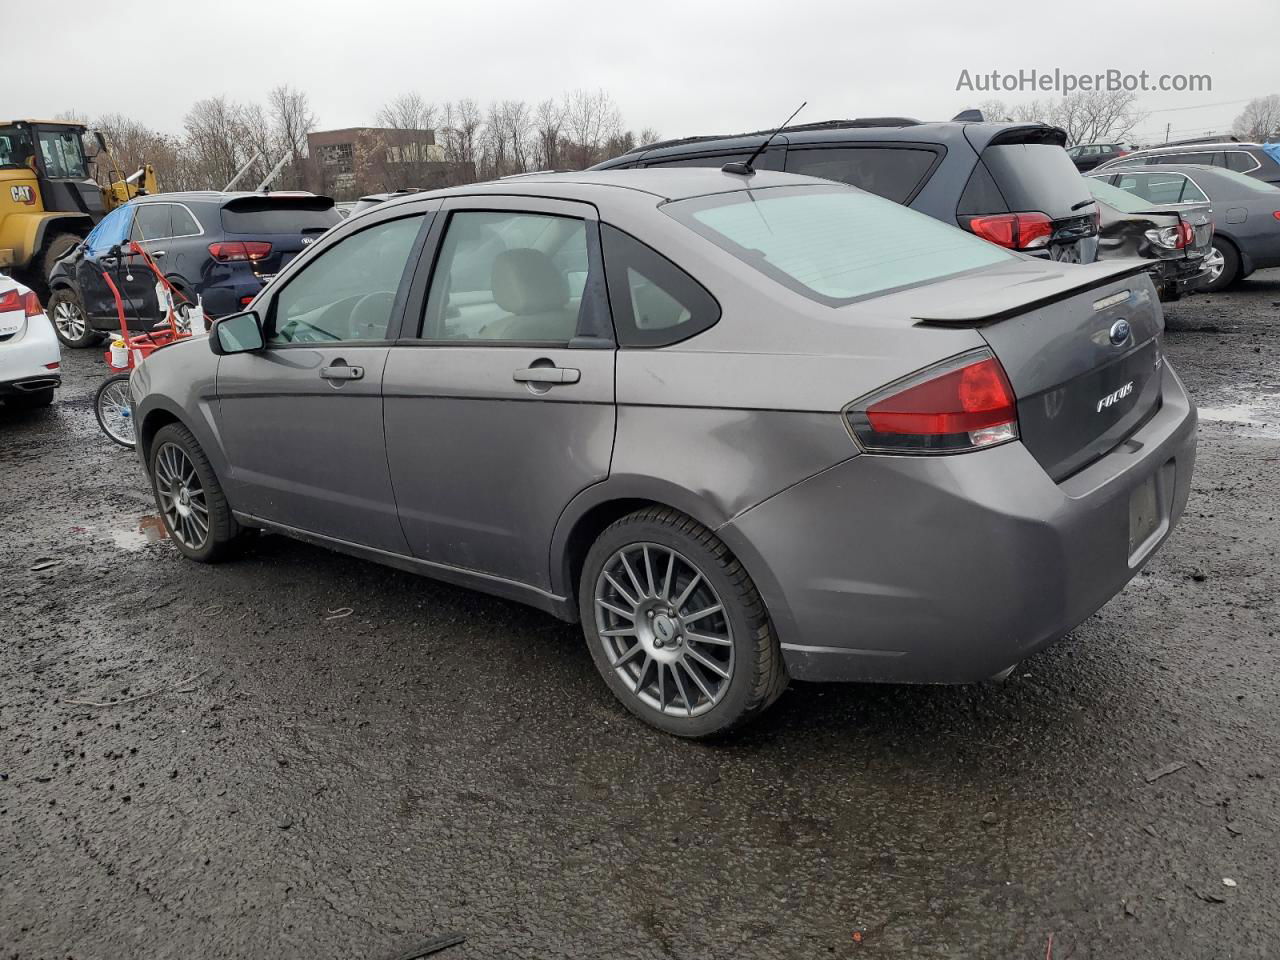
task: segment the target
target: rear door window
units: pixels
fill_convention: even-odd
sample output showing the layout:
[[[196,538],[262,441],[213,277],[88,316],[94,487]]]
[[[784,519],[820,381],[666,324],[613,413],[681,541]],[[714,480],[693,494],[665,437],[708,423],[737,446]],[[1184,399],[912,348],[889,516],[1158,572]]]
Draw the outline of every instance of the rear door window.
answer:
[[[201,233],[201,229],[194,217],[186,207],[175,203],[171,208],[171,221],[172,237],[178,238],[197,235]]]
[[[905,203],[920,189],[936,159],[937,153],[928,149],[875,147],[802,149],[793,147],[787,154],[786,167],[788,172],[833,180],[851,185],[899,203]]]
[[[1245,151],[1225,151],[1226,165],[1228,169],[1239,172],[1247,172],[1258,168],[1260,165],[1254,157]]]
[[[1204,194],[1185,174],[1171,173],[1125,173],[1117,178],[1116,186],[1155,205],[1167,205],[1194,202],[1204,202],[1208,200]]]

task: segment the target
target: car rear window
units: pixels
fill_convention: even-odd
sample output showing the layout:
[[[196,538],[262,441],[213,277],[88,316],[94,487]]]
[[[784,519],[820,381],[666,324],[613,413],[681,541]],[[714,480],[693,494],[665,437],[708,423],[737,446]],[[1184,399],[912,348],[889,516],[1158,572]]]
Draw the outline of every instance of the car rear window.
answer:
[[[982,154],[982,161],[990,172],[1010,211],[1041,212],[1053,219],[1085,215],[1091,196],[1078,171],[1062,147],[1053,144],[1026,143],[1022,144],[999,144],[987,147]]]
[[[666,213],[772,279],[816,301],[835,305],[1017,259],[1013,254],[961,230],[877,196],[857,190],[816,187],[787,187],[720,194],[667,203],[662,208]]]
[[[1156,209],[1153,204],[1136,195],[1120,189],[1105,182],[1100,179],[1091,177],[1086,179],[1089,190],[1095,198],[1124,213],[1134,214]]]
[[[304,200],[263,199],[239,200],[224,206],[221,211],[222,229],[231,234],[287,234],[325,230],[342,219],[332,202],[326,199]]]
[[[905,203],[917,190],[934,164],[937,155],[933,150],[900,148],[860,147],[856,148],[792,148],[786,155],[786,168],[788,172],[823,178],[845,183],[900,203]]]

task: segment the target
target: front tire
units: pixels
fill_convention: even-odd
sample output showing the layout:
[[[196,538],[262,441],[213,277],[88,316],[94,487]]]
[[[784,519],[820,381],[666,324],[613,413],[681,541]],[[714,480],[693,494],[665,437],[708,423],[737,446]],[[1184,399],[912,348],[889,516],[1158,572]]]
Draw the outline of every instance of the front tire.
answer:
[[[60,288],[53,291],[49,298],[46,310],[59,340],[68,347],[79,349],[91,346],[99,342],[100,336],[92,327],[79,297],[71,289]]]
[[[153,439],[148,457],[148,470],[159,511],[169,536],[181,553],[190,559],[204,563],[220,562],[232,556],[242,537],[242,530],[233,515],[214,471],[201,447],[189,430],[180,423],[172,423],[160,429]]]
[[[782,692],[788,683],[780,648],[763,601],[743,566],[711,531],[685,515],[668,508],[651,507],[626,516],[605,529],[587,555],[579,585],[579,607],[584,633],[594,662],[611,690],[635,716],[670,734],[701,739],[723,733],[760,715]]]

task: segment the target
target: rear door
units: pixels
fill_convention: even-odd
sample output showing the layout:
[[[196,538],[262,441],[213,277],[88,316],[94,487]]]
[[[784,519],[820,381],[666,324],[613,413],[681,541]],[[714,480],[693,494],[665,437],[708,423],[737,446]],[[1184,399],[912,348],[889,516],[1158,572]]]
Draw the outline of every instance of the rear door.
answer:
[[[230,463],[228,483],[234,486],[234,500],[245,513],[309,533],[397,553],[406,552],[389,478],[383,430],[383,375],[392,331],[398,328],[408,280],[430,223],[432,210],[418,206],[397,216],[377,217],[328,245],[287,277],[259,305],[268,343],[262,351],[221,357],[217,374],[219,422]]]
[[[575,494],[608,476],[615,428],[613,340],[601,262],[598,215],[590,204],[525,197],[484,197],[448,199],[434,257],[425,258],[406,317],[404,335],[391,351],[385,377],[385,423],[388,459],[404,532],[414,555],[430,563],[469,570],[543,590],[549,589],[549,548],[556,521]]]

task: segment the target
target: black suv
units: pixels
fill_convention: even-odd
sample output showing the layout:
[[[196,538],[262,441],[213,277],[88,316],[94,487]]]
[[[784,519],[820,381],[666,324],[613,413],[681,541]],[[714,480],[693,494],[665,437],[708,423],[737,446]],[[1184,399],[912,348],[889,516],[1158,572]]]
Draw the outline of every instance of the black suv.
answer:
[[[250,301],[273,275],[341,218],[331,198],[302,192],[246,193],[209,191],[159,194],[138,198],[110,212],[81,242],[57,262],[50,273],[48,311],[60,340],[69,347],[85,347],[97,342],[100,335],[120,329],[115,297],[102,274],[108,273],[119,290],[128,320],[147,327],[161,318],[155,275],[132,249],[132,242],[147,251],[184,300],[203,298],[205,312],[214,317],[239,310]]]
[[[1063,147],[1068,137],[1062,129],[1041,124],[975,121],[923,122],[902,118],[875,118],[796,125],[783,128],[753,165],[761,169],[781,170],[844,182],[968,230],[992,242],[1033,255],[1074,262],[1093,262],[1097,247],[1096,202]],[[731,136],[699,137],[650,144],[599,164],[594,169],[689,165],[712,166],[746,159],[773,131]]]
[[[1243,173],[1265,182],[1280,185],[1280,144],[1265,144],[1234,142],[1168,145],[1131,152],[1123,156],[1100,163],[1095,169],[1097,171],[1152,164],[1192,164],[1216,167]]]

